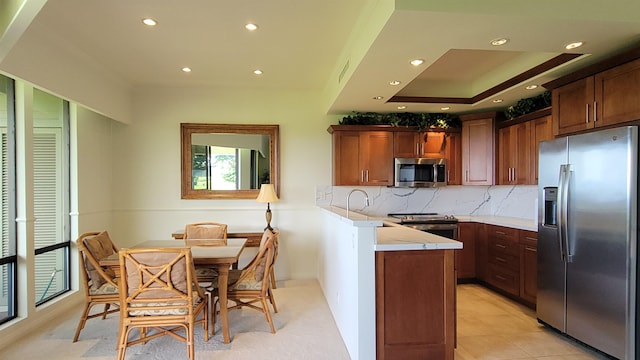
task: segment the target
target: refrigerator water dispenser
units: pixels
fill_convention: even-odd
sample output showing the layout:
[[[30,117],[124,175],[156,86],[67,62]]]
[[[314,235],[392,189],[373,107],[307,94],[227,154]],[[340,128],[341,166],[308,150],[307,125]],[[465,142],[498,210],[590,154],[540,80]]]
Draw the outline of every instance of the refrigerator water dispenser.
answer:
[[[557,226],[557,193],[558,187],[544,187],[544,203],[543,226]]]

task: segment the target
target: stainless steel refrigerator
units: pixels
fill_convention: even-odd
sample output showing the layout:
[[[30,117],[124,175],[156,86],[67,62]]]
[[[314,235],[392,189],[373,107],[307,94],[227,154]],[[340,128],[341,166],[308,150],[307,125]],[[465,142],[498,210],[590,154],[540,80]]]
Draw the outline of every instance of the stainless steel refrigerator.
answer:
[[[538,273],[537,316],[539,321],[565,334],[616,358],[629,360],[638,358],[636,347],[638,342],[636,311],[637,254],[638,162],[638,127],[631,126],[605,130],[542,142],[539,149],[538,216]]]

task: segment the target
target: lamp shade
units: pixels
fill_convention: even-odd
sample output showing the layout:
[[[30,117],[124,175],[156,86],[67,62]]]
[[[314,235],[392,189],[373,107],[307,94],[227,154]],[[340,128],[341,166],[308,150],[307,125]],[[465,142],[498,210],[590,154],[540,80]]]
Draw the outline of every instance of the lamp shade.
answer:
[[[261,187],[258,197],[257,196],[256,201],[261,202],[275,202],[279,200],[275,192],[274,185],[272,184],[262,184]]]

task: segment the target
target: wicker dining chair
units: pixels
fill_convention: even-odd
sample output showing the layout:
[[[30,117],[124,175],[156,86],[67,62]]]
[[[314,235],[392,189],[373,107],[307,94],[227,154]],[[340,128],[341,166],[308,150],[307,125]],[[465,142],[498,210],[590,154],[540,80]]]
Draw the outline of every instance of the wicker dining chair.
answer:
[[[230,270],[227,294],[227,299],[234,302],[236,305],[220,304],[218,306],[228,306],[228,310],[239,309],[243,307],[251,308],[259,311],[264,314],[272,333],[276,332],[269,307],[267,301],[271,302],[275,312],[277,312],[271,289],[270,273],[273,266],[277,251],[279,233],[276,231],[266,237],[257,254],[251,262],[241,270]],[[213,297],[218,297],[217,280],[213,284],[211,291]],[[212,323],[215,330],[216,308],[215,303],[212,307],[213,320]]]
[[[108,314],[114,313],[119,311],[119,303],[120,299],[119,295],[118,280],[111,269],[101,267],[98,262],[103,258],[118,252],[118,248],[111,240],[106,230],[101,232],[87,232],[79,236],[77,243],[80,264],[82,265],[81,274],[85,296],[84,309],[77,327],[73,340],[73,342],[77,342],[81,331],[84,327],[88,319],[99,317],[105,319]],[[104,305],[103,311],[99,313],[89,315],[91,308],[96,305]]]
[[[197,282],[190,248],[134,248],[119,251],[119,259],[122,276],[120,283],[120,301],[121,307],[118,346],[118,360],[124,360],[126,348],[162,336],[167,335],[186,343],[188,356],[191,360],[195,359],[194,340],[195,323],[203,324],[205,342],[209,337],[208,299]],[[130,339],[130,332],[135,328],[140,328],[140,337]],[[183,329],[187,332],[184,336],[177,332]]]

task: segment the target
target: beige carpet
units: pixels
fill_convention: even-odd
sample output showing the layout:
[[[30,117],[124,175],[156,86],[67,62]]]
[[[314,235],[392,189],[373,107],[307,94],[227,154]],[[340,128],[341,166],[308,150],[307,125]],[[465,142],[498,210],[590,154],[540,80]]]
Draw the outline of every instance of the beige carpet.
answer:
[[[277,334],[271,334],[267,323],[262,313],[248,309],[236,310],[229,313],[229,319],[232,342],[224,345],[218,325],[216,335],[207,342],[203,340],[202,328],[198,327],[195,335],[196,341],[195,347],[196,359],[248,359],[265,360],[277,359],[332,360],[349,359],[348,353],[339,334],[317,281],[288,281],[278,282],[278,288],[274,291],[279,312],[273,316]],[[118,317],[116,313],[105,320],[93,319],[88,321],[77,343],[71,343],[80,313],[80,310],[57,324],[49,327],[17,344],[0,352],[0,359],[24,359],[28,358],[53,360],[62,359],[114,359],[117,354],[116,347],[116,340],[118,328]],[[125,359],[187,359],[185,344],[166,336],[151,341],[145,345],[141,344],[128,348]]]

